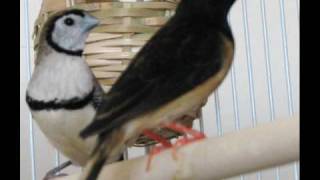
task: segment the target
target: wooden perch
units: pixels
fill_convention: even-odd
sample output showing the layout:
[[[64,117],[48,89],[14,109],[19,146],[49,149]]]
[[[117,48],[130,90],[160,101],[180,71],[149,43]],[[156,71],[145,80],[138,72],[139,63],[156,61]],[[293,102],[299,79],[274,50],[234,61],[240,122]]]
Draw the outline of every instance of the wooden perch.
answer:
[[[159,155],[155,156],[151,164],[151,171],[146,173],[147,156],[141,157],[126,161],[105,166],[97,180],[145,180],[143,179],[154,180],[185,179],[196,179],[200,180],[205,179],[215,180],[235,176],[244,173],[252,172],[261,169],[268,168],[273,166],[285,164],[299,160],[299,121],[298,117],[288,119],[279,119],[272,123],[260,125],[255,128],[243,129],[237,132],[230,133],[220,137],[210,138],[184,146],[178,150],[178,160],[173,160],[171,150],[165,151]],[[75,174],[62,178],[58,180],[77,180],[80,174]]]

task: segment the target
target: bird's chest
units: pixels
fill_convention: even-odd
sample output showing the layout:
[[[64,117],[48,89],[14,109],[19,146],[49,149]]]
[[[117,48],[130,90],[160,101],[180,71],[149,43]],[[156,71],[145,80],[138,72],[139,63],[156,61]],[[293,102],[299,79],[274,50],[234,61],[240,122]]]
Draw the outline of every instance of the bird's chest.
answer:
[[[40,100],[48,101],[56,99],[68,99],[76,97],[81,97],[81,95],[84,95],[91,91],[93,87],[93,76],[89,68],[83,59],[69,59],[63,56],[59,57],[49,56],[35,68],[34,72],[31,79],[29,83],[28,90],[29,95],[34,98]]]
[[[37,122],[41,129],[44,129],[44,133],[45,132],[49,134],[53,134],[49,136],[53,136],[58,135],[61,133],[68,136],[73,136],[73,134],[77,134],[83,128],[88,124],[91,122],[94,117],[95,113],[94,107],[90,104],[79,110],[67,110],[63,109],[53,110],[48,110],[32,111],[32,115],[33,117]]]
[[[88,139],[84,140],[80,138],[79,133],[85,127],[94,119],[95,111],[92,105],[86,105],[83,109],[79,110],[52,110],[48,111],[46,110],[36,111],[32,111],[33,118],[37,123],[41,130],[52,144],[67,157],[71,159],[75,163],[79,165],[84,165],[89,157],[90,154],[95,144],[95,138]]]

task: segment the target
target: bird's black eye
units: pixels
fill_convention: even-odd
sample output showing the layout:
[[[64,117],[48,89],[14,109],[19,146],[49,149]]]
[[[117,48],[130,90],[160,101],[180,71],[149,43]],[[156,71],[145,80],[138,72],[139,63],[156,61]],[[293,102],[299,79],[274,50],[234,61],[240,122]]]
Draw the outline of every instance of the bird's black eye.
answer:
[[[64,21],[65,24],[69,26],[72,26],[74,24],[74,20],[70,18],[66,18]]]

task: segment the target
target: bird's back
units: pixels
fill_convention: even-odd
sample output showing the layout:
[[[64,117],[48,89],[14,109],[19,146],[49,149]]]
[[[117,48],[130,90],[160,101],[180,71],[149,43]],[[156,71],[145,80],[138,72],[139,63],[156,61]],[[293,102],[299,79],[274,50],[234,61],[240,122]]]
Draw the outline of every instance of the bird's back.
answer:
[[[150,40],[135,57],[127,69],[121,76],[104,98],[105,100],[98,112],[97,120],[95,121],[82,132],[83,137],[102,132],[108,133],[113,129],[121,126],[128,120],[152,111],[180,96],[186,93],[216,74],[220,71],[225,59],[225,44],[228,43],[227,47],[232,49],[233,54],[233,40],[229,33],[225,33],[224,27],[219,27],[205,22],[187,21],[178,17],[174,17],[153,37]]]

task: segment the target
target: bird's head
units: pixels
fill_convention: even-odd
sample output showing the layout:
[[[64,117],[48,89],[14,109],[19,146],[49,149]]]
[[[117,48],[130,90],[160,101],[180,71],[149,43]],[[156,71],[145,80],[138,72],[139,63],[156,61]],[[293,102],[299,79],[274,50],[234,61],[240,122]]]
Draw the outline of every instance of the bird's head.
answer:
[[[199,20],[204,20],[218,22],[221,20],[224,21],[232,5],[234,4],[235,0],[181,0],[181,2],[177,10],[178,11],[180,11],[187,16],[194,18],[199,18]]]
[[[43,39],[50,46],[55,50],[59,52],[64,53],[71,55],[81,55],[84,48],[86,39],[91,29],[95,28],[99,24],[99,20],[86,12],[82,10],[74,9],[70,10],[62,11],[54,15],[48,20],[44,26],[45,27],[42,33]]]

